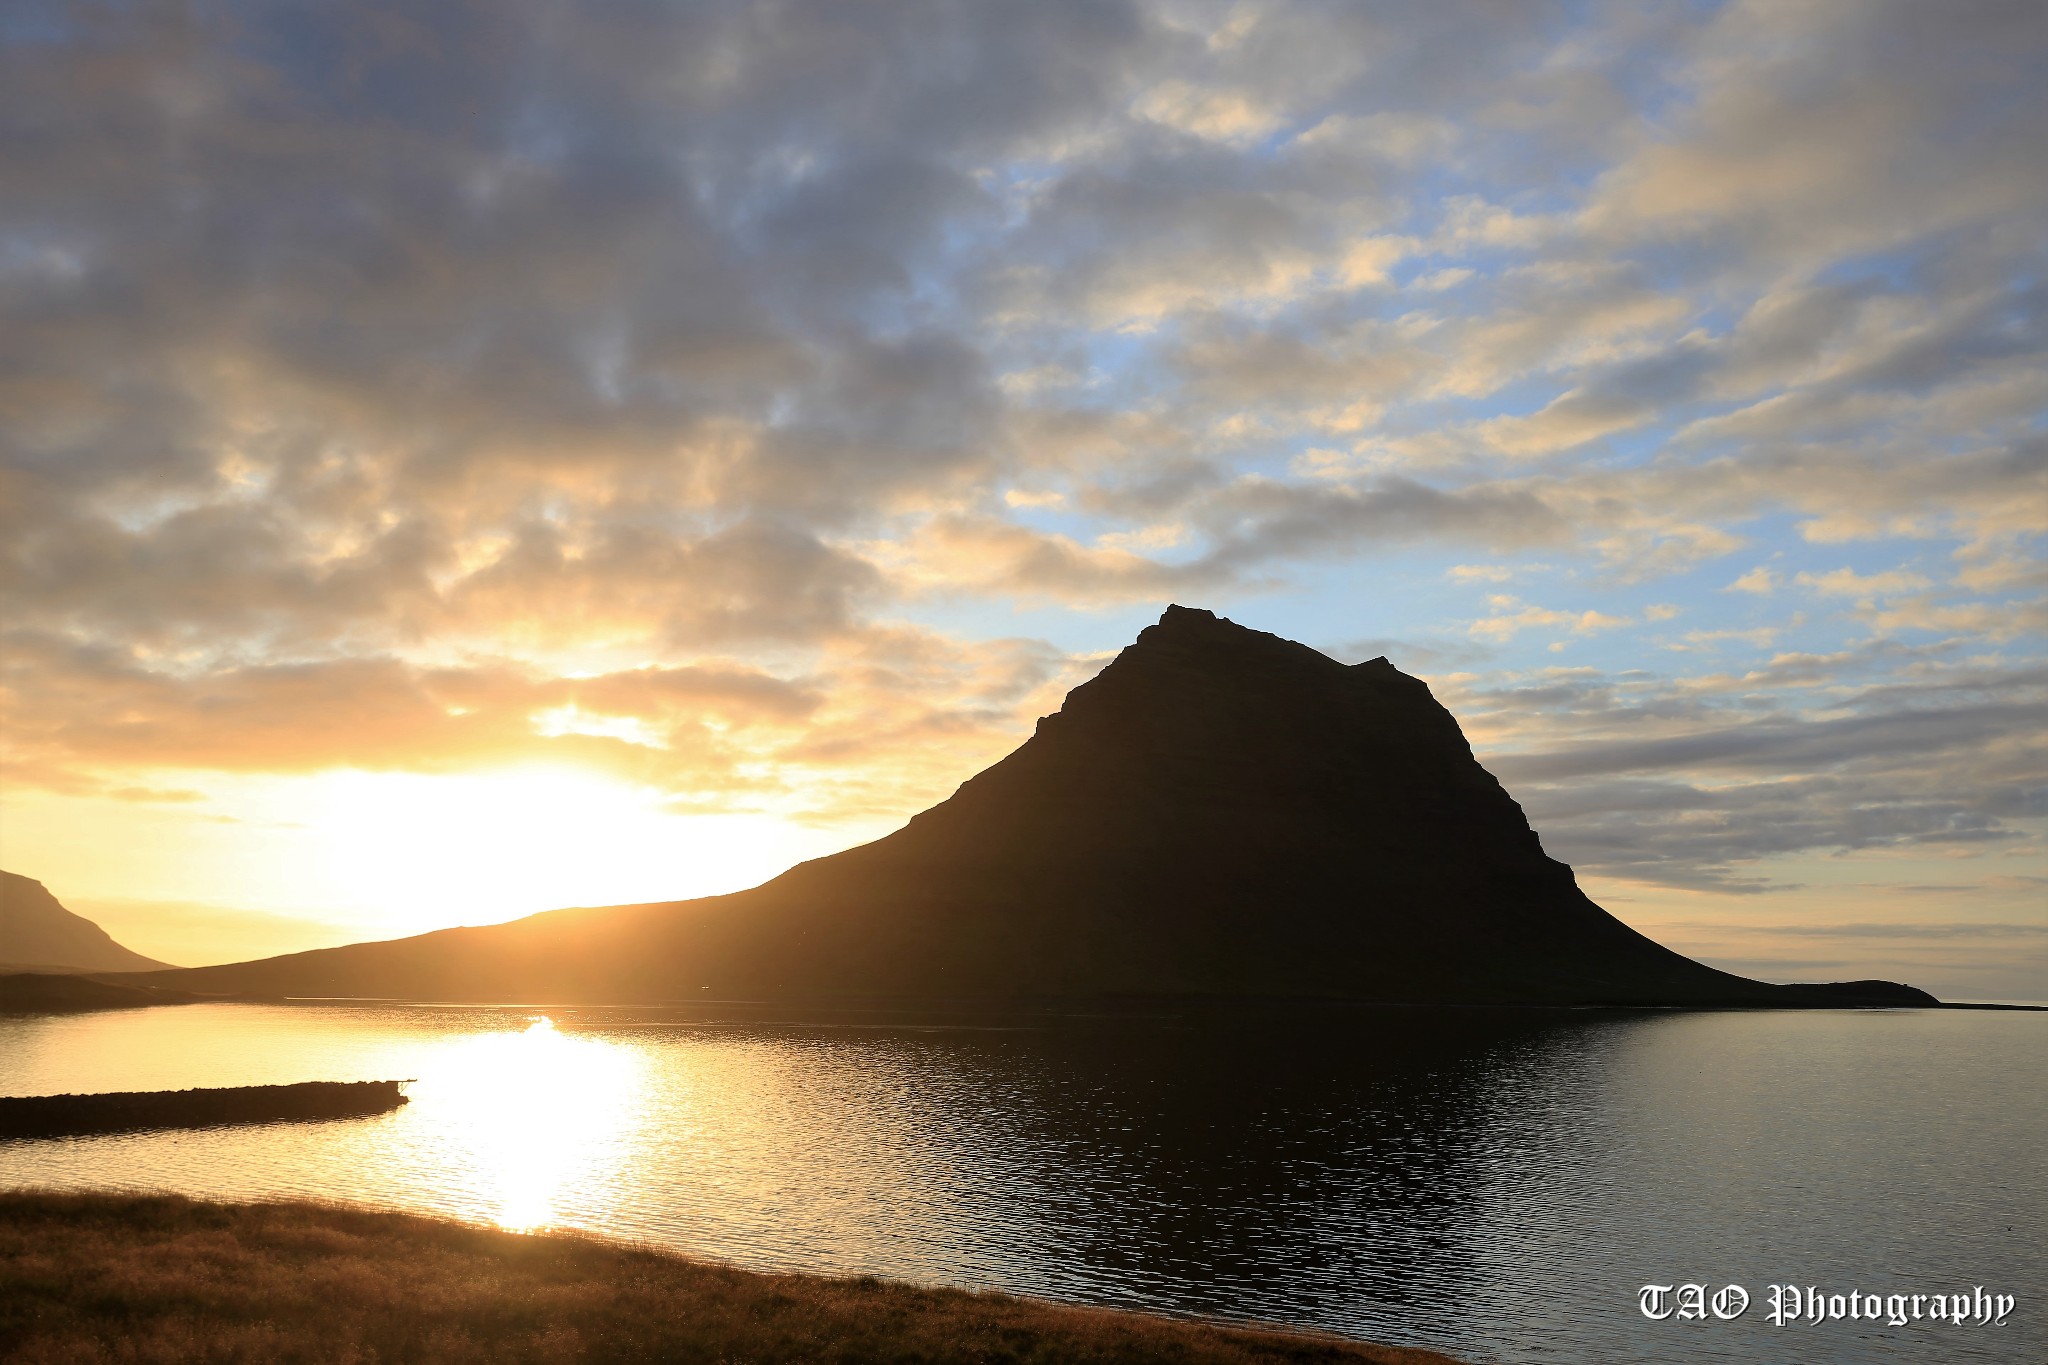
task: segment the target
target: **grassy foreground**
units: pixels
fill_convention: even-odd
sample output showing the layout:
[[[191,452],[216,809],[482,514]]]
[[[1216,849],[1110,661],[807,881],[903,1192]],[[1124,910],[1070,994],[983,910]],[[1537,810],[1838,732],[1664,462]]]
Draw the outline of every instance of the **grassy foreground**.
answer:
[[[0,1358],[23,1365],[85,1365],[89,1362],[519,1362],[594,1361],[765,1362],[1376,1362],[1380,1365],[1457,1365],[1432,1352],[1058,1305],[1011,1297],[853,1279],[758,1274],[575,1235],[523,1236],[415,1216],[313,1204],[218,1205],[174,1197],[0,1193]]]

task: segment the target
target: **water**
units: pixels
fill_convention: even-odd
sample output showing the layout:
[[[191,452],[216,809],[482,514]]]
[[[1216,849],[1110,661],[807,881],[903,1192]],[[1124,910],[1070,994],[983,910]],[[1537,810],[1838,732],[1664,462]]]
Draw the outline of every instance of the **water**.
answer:
[[[2048,1015],[1933,1011],[1505,1014],[1388,1010],[1340,1019],[1238,1022],[1118,1021],[1007,1028],[720,1026],[660,1013],[217,1005],[0,1020],[0,1095],[413,1076],[410,1106],[370,1120],[0,1144],[0,1186],[159,1188],[212,1197],[315,1196],[421,1210],[518,1229],[583,1228],[760,1268],[875,1274],[1095,1303],[1309,1325],[1374,1340],[1434,1346],[1476,1362],[2048,1361]],[[1835,1321],[1771,1327],[1766,1287],[1781,1282],[1868,1293],[2006,1292],[2020,1301],[2004,1327]],[[1754,1299],[1736,1321],[1646,1321],[1636,1291],[1649,1283],[1743,1284]]]

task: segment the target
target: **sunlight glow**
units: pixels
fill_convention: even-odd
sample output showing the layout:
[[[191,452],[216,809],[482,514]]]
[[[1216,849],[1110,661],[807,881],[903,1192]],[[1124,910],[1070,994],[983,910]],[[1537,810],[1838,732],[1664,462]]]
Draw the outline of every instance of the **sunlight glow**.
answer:
[[[569,734],[618,739],[647,748],[664,749],[668,747],[660,732],[639,717],[610,715],[584,711],[572,703],[535,713],[532,719],[536,733],[551,738]]]
[[[553,1224],[557,1198],[585,1179],[616,1180],[643,1088],[643,1059],[635,1050],[596,1039],[564,1035],[549,1017],[533,1018],[523,1031],[481,1034],[452,1049],[434,1086],[433,1103],[448,1106],[468,1131],[468,1154],[479,1166],[483,1187],[494,1192],[491,1219],[508,1230],[533,1231]]]
[[[821,836],[763,814],[683,816],[664,810],[658,794],[575,768],[529,765],[482,775],[436,776],[346,771],[317,778],[320,799],[309,823],[324,856],[327,890],[333,901],[359,908],[400,934],[456,924],[490,923],[557,907],[685,898],[744,889],[820,851]]]

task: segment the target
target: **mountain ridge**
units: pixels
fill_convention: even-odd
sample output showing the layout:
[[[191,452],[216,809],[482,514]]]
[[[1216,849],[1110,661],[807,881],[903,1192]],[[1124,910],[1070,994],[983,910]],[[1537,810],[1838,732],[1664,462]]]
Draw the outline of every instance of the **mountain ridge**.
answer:
[[[1773,987],[1696,963],[1635,932],[1585,897],[1568,866],[1549,858],[1518,804],[1473,755],[1457,723],[1425,685],[1382,658],[1347,666],[1303,645],[1176,604],[1008,754],[885,838],[797,866],[751,890],[694,900],[554,911],[503,924],[157,976],[189,989],[301,995],[642,1003],[663,999],[1076,1001],[1127,998],[1578,1005],[1934,1003],[1929,995],[1887,982]]]
[[[166,969],[170,965],[137,953],[116,942],[100,925],[67,909],[40,881],[12,872],[0,871],[0,971],[61,973],[130,972]]]

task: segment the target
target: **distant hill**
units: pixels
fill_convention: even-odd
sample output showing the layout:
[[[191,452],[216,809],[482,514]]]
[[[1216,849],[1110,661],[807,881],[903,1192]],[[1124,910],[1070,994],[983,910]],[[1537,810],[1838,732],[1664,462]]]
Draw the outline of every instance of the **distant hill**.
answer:
[[[690,901],[550,912],[511,923],[180,972],[160,983],[204,991],[457,1000],[639,1002],[685,999],[1075,1001],[1212,998],[1443,1003],[1769,1004],[1934,1003],[1929,995],[1889,983],[1775,987],[1712,969],[1662,947],[1613,918],[1581,893],[1569,867],[1547,857],[1519,807],[1473,756],[1455,720],[1419,681],[1379,659],[1349,667],[1300,644],[1175,606],[1014,751],[890,837],[797,867],[754,890]]]
[[[40,882],[18,874],[0,871],[0,971],[70,972],[75,973],[144,971],[164,968],[168,965],[134,952],[117,943],[95,923],[66,909]]]
[[[196,1003],[212,998],[190,992],[99,980],[93,976],[78,973],[22,972],[0,974],[0,1014],[21,1013],[62,1013]]]

